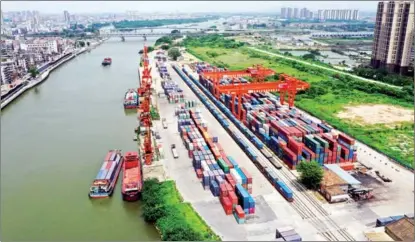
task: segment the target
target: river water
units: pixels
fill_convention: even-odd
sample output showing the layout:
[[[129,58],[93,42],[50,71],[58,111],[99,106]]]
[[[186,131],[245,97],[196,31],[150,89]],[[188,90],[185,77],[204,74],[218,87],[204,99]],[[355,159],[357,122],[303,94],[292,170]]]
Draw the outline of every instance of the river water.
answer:
[[[143,47],[143,40],[139,38],[128,38],[122,43],[118,37],[106,42],[89,53],[82,54],[54,71],[44,83],[24,94],[3,110],[1,116],[1,235],[3,241],[17,240],[48,241],[125,241],[160,240],[159,236],[153,225],[147,225],[141,217],[141,203],[126,203],[122,201],[120,191],[120,180],[112,198],[103,200],[90,200],[87,195],[90,185],[100,168],[107,151],[116,148],[125,151],[137,149],[132,137],[137,123],[136,114],[127,115],[124,111],[122,103],[126,89],[138,86],[137,68],[139,64],[138,51]],[[100,66],[104,57],[111,57],[113,61],[112,65],[107,67]],[[148,38],[147,44],[153,44],[156,38]]]

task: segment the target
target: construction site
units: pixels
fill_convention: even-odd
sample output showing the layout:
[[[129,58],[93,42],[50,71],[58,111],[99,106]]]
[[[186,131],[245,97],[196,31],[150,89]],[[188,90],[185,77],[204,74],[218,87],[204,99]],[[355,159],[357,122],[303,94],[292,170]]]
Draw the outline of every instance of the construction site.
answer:
[[[170,60],[164,51],[158,50],[148,53],[145,45],[139,75],[139,96],[138,125],[135,131],[143,166],[143,179],[156,178],[160,181],[174,180],[184,200],[190,203],[198,213],[222,240],[333,241],[373,241],[414,240],[414,211],[413,173],[390,162],[387,158],[347,135],[336,130],[329,124],[310,115],[295,107],[295,97],[298,92],[307,91],[310,87],[309,83],[285,74],[280,74],[278,80],[264,81],[267,77],[275,75],[275,71],[258,65],[243,70],[233,71],[213,66],[208,63]],[[299,173],[296,169],[300,162],[316,162],[324,169],[324,177],[317,191],[307,190],[299,180]]]

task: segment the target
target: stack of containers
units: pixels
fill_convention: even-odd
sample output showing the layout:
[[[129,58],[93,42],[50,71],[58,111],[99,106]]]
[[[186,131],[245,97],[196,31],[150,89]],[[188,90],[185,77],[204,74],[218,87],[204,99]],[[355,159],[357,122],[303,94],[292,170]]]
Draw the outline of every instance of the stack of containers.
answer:
[[[254,134],[241,122],[234,117],[231,112],[210,93],[191,75],[190,76],[185,66],[181,71],[177,66],[173,66],[173,68],[185,82],[200,99],[204,103],[208,109],[228,132],[230,133],[231,137],[237,140],[238,145],[243,149],[248,156],[254,163],[265,175],[272,184],[281,194],[287,201],[292,202],[293,200],[293,193],[282,181],[278,181],[275,174],[270,175],[272,171],[267,166],[262,160],[258,160],[256,155],[243,141],[235,131],[229,129],[229,123],[225,120],[224,115],[220,114],[214,106],[206,100],[208,98],[223,112],[227,118],[235,124],[238,129],[242,130],[242,133],[250,140],[256,139]],[[257,147],[269,159],[273,158],[269,152],[264,152],[262,143],[255,142]],[[235,189],[236,183],[231,174],[226,174],[226,179]],[[233,158],[225,157],[231,162]],[[276,142],[284,142],[277,138]],[[237,164],[233,164],[234,167],[238,167]],[[222,157],[226,156],[221,152]],[[186,75],[189,75],[188,79]]]
[[[300,235],[291,227],[287,226],[288,227],[277,228],[276,231],[276,237],[277,241],[302,241],[302,239]]]
[[[217,137],[211,137],[207,131],[207,127],[204,128],[200,110],[193,111],[182,106],[175,109],[178,116],[178,128],[186,147],[189,151],[189,157],[192,158],[193,165],[198,178],[202,180],[202,184],[205,190],[209,188],[213,195],[219,198],[226,214],[229,215],[233,212],[238,215],[237,219],[239,223],[243,223],[246,214],[253,214],[255,211],[255,201],[249,193],[252,192],[252,177],[244,168],[240,168],[236,161],[231,156],[227,156],[218,141]],[[241,205],[242,211],[234,212],[238,204]]]

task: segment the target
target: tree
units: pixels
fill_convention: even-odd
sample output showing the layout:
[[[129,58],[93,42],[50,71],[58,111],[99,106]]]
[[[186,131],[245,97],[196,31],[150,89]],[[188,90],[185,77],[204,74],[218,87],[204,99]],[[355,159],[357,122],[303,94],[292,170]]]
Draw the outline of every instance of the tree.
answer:
[[[171,48],[168,52],[168,56],[172,58],[175,62],[177,59],[177,58],[181,56],[181,54],[178,48]]]
[[[297,167],[297,169],[300,173],[300,179],[301,181],[307,188],[314,189],[318,188],[323,178],[324,174],[323,168],[315,161],[305,162],[302,161]]]
[[[162,241],[201,241],[203,240],[202,236],[198,233],[197,233],[188,226],[184,227],[179,227],[175,226],[174,228],[171,228],[166,231],[163,235],[162,239],[164,240]]]
[[[171,31],[171,34],[175,34],[180,33],[180,31],[176,29],[175,29]]]
[[[88,47],[90,46],[90,42],[88,42],[86,43]]]
[[[85,42],[83,41],[78,41],[79,45],[83,48],[85,46]]]
[[[29,70],[29,72],[32,78],[35,78],[39,73],[38,69],[35,67],[31,67]]]
[[[162,48],[160,49],[167,50],[171,47],[167,44],[164,44],[160,47]]]

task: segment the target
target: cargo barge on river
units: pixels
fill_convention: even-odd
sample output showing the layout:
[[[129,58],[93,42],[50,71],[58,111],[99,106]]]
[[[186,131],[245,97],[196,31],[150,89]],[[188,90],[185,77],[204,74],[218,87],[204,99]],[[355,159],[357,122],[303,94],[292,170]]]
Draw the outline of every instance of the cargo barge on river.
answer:
[[[115,186],[117,182],[118,178],[124,159],[121,153],[121,150],[110,150],[107,154],[101,167],[90,188],[89,197],[92,198],[104,198],[112,196]]]
[[[141,196],[141,191],[143,183],[142,176],[143,178],[142,172],[142,168],[138,152],[127,152],[125,155],[125,160],[123,166],[123,172],[122,189],[121,194],[122,192],[122,197],[124,201],[131,201],[131,202],[139,200]]]

